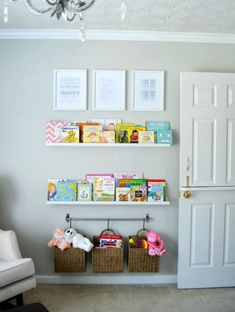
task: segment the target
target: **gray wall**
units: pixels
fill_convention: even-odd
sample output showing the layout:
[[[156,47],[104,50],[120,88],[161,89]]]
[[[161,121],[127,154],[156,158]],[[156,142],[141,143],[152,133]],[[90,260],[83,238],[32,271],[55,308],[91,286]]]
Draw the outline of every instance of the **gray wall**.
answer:
[[[37,274],[53,274],[51,251],[47,247],[47,243],[56,227],[65,227],[64,217],[66,213],[79,217],[143,217],[148,212],[154,219],[149,225],[150,229],[157,230],[165,240],[169,255],[161,258],[161,274],[176,274],[177,270],[178,185],[179,177],[179,84],[180,71],[202,71],[235,72],[235,47],[230,45],[132,42],[108,42],[97,41],[82,43],[78,41],[15,40],[9,41],[3,39],[0,43],[0,135],[1,141],[0,166],[0,229],[14,229],[17,233],[23,255],[32,257],[35,263]],[[98,172],[129,171],[143,171],[147,178],[166,178],[168,182],[168,189],[171,205],[164,207],[124,207],[112,206],[108,207],[96,206],[92,207],[54,206],[46,206],[47,179],[56,177],[83,178],[85,173]],[[105,117],[110,118],[121,118],[126,121],[142,122],[149,119],[169,120],[174,133],[175,144],[170,149],[103,149],[53,148],[45,146],[44,139],[45,123],[49,120],[82,120]],[[117,113],[92,111],[92,73],[93,69],[127,69],[127,106],[130,107],[131,97],[131,70],[166,70],[165,99],[165,112],[145,113],[127,111]],[[87,112],[53,112],[53,71],[53,69],[88,69],[89,84],[88,103],[89,108]],[[98,234],[105,226],[101,221],[76,224],[80,231],[90,236]],[[142,223],[128,223],[116,222],[110,225],[124,235],[133,234],[141,227]]]

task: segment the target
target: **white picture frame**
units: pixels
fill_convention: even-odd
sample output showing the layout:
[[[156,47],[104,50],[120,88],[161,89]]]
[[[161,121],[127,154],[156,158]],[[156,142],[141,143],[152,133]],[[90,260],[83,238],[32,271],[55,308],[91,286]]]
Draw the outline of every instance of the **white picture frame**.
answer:
[[[58,111],[73,110],[83,111],[87,110],[87,70],[79,70],[55,69],[54,72],[54,102],[53,109]]]
[[[164,71],[132,71],[132,102],[131,111],[164,111]]]
[[[126,89],[126,70],[95,70],[93,73],[93,111],[125,111]]]

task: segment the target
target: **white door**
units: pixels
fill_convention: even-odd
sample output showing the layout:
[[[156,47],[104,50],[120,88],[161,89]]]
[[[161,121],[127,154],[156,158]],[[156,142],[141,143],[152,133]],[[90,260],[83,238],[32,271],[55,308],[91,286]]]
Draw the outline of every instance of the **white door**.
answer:
[[[180,144],[180,180],[179,223],[178,284],[178,288],[222,287],[235,286],[235,74],[211,73],[181,73],[181,121]],[[191,197],[186,199],[187,193],[188,189],[191,193]]]

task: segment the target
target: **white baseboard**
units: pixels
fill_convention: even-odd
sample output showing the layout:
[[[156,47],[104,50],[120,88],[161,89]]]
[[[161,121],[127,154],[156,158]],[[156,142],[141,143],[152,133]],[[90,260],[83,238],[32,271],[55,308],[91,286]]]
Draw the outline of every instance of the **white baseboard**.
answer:
[[[110,284],[169,284],[177,284],[177,275],[170,275],[146,274],[143,273],[137,274],[132,273],[128,275],[105,274],[79,275],[61,275],[63,274],[55,275],[36,275],[36,279],[39,284],[75,284],[82,285],[97,284],[101,285]]]

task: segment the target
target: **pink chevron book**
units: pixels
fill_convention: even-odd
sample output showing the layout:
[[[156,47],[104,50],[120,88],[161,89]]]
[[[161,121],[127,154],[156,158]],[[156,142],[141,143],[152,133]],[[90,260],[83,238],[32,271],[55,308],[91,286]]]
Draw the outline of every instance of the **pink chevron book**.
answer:
[[[71,122],[61,121],[48,121],[46,124],[46,133],[45,142],[48,143],[61,143],[61,130],[63,126],[67,126],[71,125]]]

